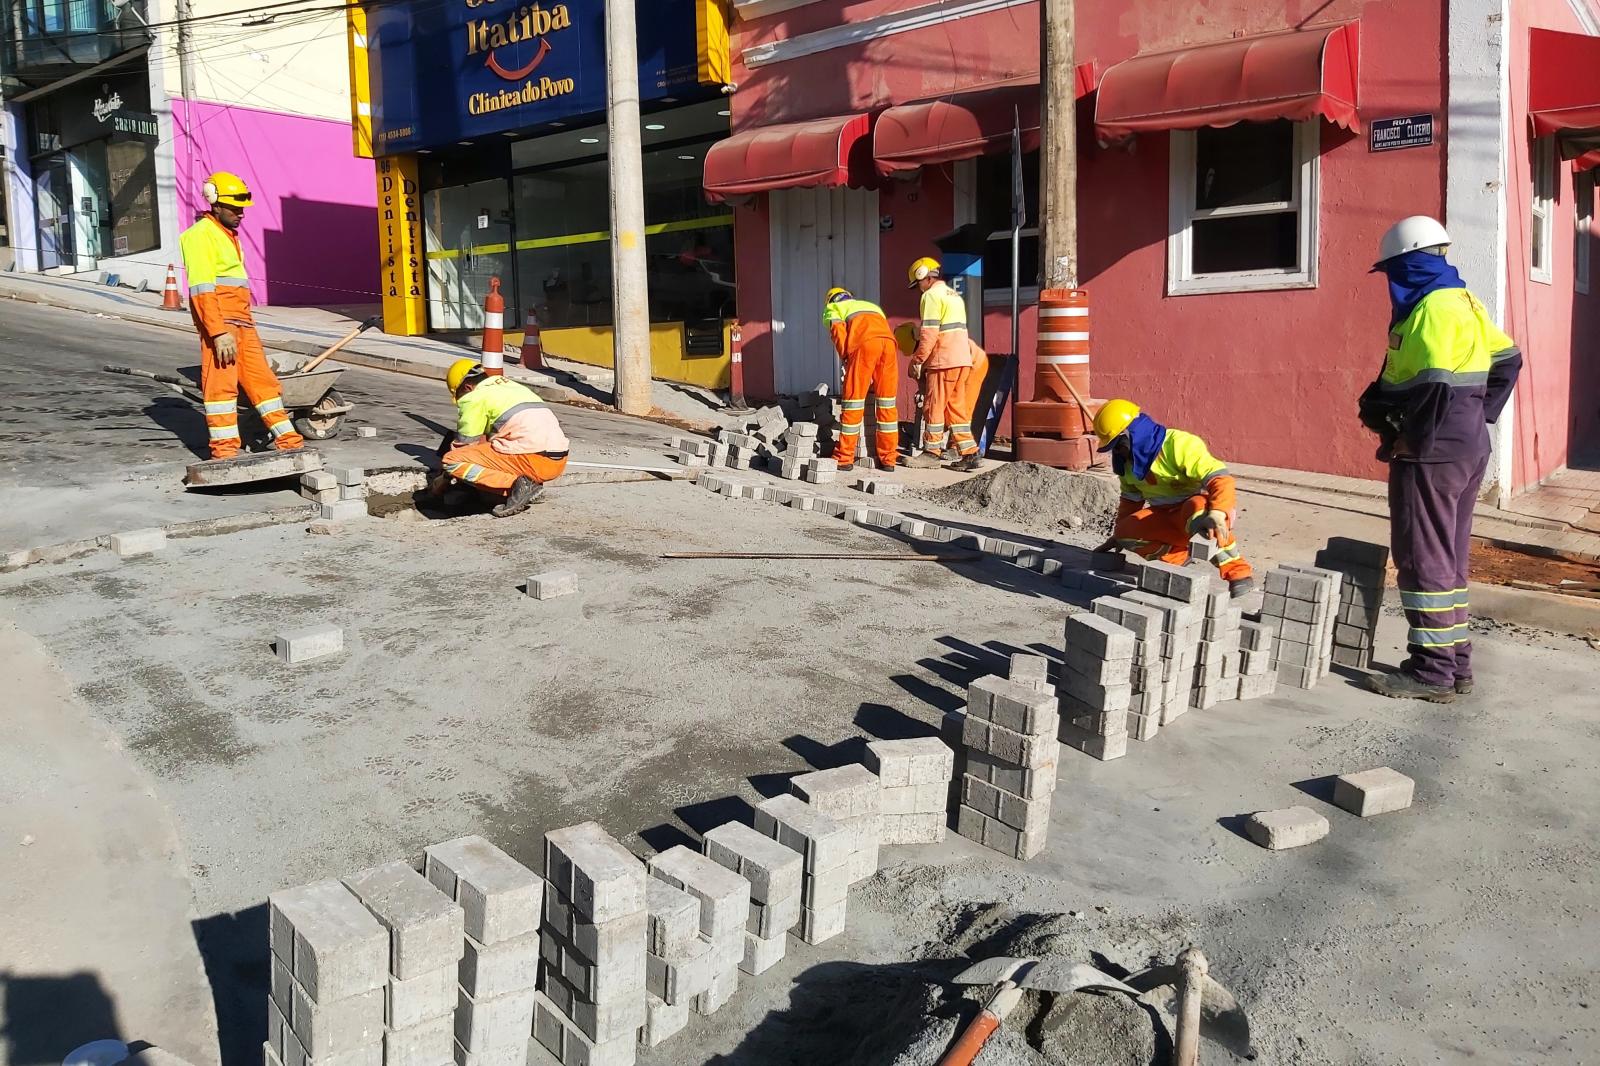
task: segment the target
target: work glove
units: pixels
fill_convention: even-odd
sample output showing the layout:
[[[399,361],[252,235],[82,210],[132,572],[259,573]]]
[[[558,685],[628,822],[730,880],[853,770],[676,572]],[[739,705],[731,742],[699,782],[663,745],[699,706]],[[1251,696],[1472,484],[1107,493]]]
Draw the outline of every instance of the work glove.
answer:
[[[222,367],[230,367],[235,364],[238,352],[238,345],[237,340],[233,334],[226,331],[212,339],[218,365]]]
[[[1229,519],[1227,513],[1219,510],[1206,510],[1194,516],[1188,524],[1188,530],[1191,535],[1202,534],[1213,540],[1220,540],[1221,535],[1229,529]]]
[[[918,362],[909,364],[908,371],[911,378],[920,381],[923,376],[924,370],[924,363]]]

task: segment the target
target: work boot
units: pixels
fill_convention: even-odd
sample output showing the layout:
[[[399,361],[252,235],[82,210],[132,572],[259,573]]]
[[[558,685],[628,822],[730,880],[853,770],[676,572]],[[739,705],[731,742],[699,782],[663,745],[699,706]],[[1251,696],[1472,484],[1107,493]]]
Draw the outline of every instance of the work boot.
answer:
[[[510,517],[527,510],[542,490],[542,485],[525,476],[519,476],[511,487],[504,502],[491,508],[491,514],[498,518]]]
[[[1238,599],[1247,595],[1256,588],[1252,575],[1228,581],[1231,599]]]
[[[973,472],[981,469],[982,458],[979,452],[975,451],[967,455],[963,456],[956,462],[946,468],[952,471],[961,472]]]
[[[907,468],[914,469],[940,469],[941,462],[938,456],[925,452],[920,452],[909,457],[902,465]]]
[[[836,473],[847,473],[853,471],[855,467],[854,461],[849,463],[840,463],[836,465]]]
[[[1453,703],[1457,694],[1452,686],[1437,686],[1424,683],[1402,669],[1389,674],[1375,673],[1367,675],[1366,684],[1370,690],[1385,697],[1401,699],[1414,698],[1441,704]]]
[[[1456,678],[1453,687],[1454,692],[1458,695],[1471,695],[1474,689],[1474,682],[1472,677],[1465,678]]]

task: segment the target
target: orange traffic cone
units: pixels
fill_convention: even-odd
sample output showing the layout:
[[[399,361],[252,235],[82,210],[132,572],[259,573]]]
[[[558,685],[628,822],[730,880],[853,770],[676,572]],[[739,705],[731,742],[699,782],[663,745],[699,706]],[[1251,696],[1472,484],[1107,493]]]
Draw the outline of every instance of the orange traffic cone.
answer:
[[[162,307],[164,310],[181,311],[185,309],[179,292],[175,264],[169,264],[167,270],[163,293]]]
[[[525,333],[521,353],[521,365],[526,368],[544,369],[541,328],[536,312],[530,308],[526,314]]]

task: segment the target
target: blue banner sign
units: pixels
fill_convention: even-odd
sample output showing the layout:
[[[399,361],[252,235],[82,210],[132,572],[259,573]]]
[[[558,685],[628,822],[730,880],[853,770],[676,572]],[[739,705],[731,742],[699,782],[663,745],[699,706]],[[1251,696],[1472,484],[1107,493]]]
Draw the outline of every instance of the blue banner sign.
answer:
[[[1370,125],[1370,152],[1429,146],[1433,143],[1433,115],[1423,115],[1371,120]]]

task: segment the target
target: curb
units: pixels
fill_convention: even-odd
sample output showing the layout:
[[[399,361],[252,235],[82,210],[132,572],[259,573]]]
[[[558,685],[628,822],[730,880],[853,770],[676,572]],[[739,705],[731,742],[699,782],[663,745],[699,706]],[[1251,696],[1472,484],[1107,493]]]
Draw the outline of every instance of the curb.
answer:
[[[1473,581],[1470,585],[1471,615],[1501,623],[1522,625],[1586,639],[1600,638],[1600,601],[1584,600],[1559,594],[1480,584]]]

